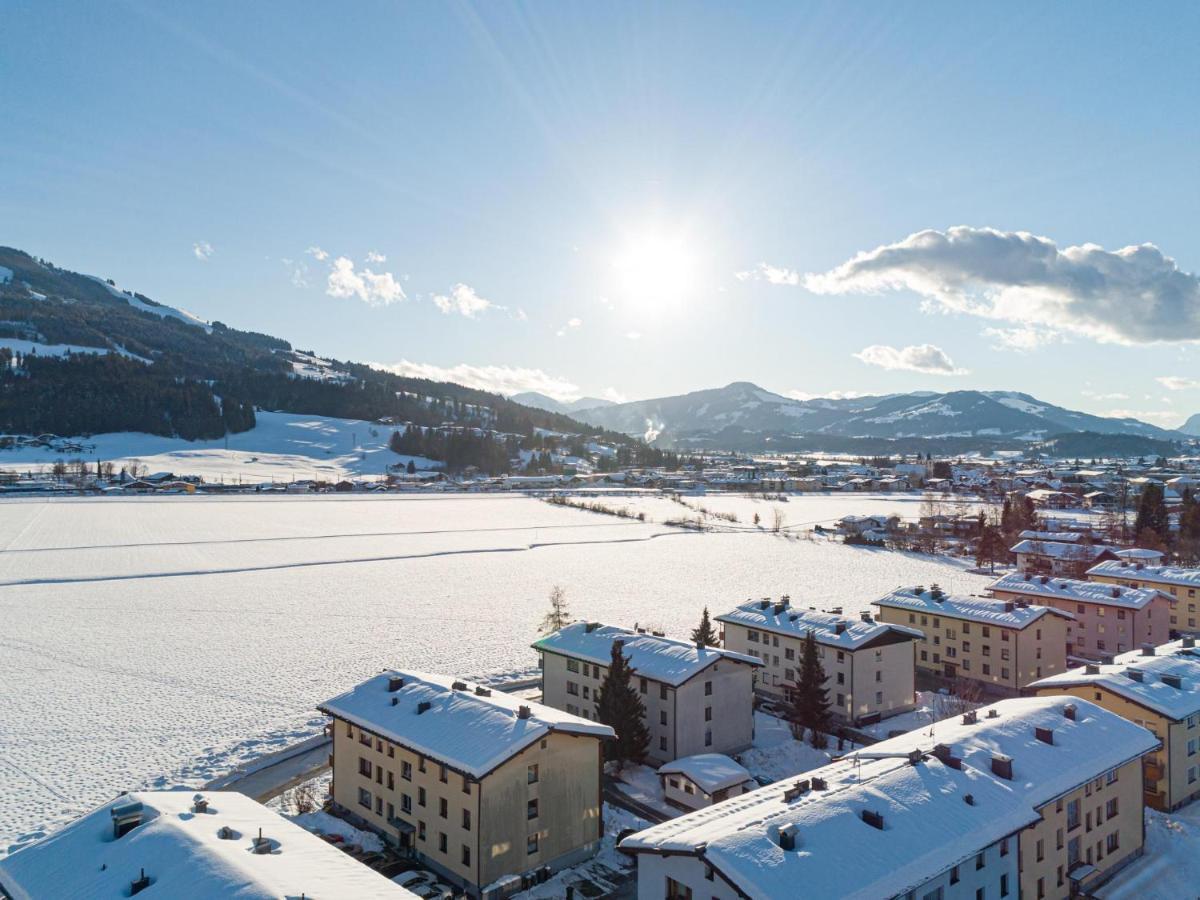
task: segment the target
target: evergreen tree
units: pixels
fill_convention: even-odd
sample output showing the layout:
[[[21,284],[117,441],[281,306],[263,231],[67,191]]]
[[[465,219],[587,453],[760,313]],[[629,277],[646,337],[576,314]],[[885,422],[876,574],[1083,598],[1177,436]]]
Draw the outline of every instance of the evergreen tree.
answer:
[[[1150,481],[1144,487],[1140,498],[1134,526],[1134,532],[1140,544],[1144,539],[1150,539],[1156,547],[1165,546],[1169,536],[1168,512],[1166,508],[1163,487],[1159,482]]]
[[[416,474],[416,469],[414,461],[410,459],[407,465],[406,470],[407,474]]]
[[[703,611],[699,626],[691,632],[691,639],[694,644],[701,645],[708,647],[714,647],[718,645],[718,638],[711,622],[708,608],[705,606]]]
[[[1006,543],[994,525],[984,522],[981,527],[977,551],[976,564],[979,568],[987,563],[994,574],[995,563],[1005,557],[1007,550]]]
[[[608,671],[597,693],[597,720],[610,726],[616,731],[616,740],[605,742],[605,755],[607,759],[616,763],[619,771],[628,762],[641,763],[648,749],[650,736],[645,724],[645,707],[632,683],[632,673],[628,659],[622,652],[623,642],[614,639]]]
[[[551,609],[543,618],[540,628],[541,633],[553,633],[559,631],[572,621],[570,613],[565,600],[565,590],[556,584],[551,590],[549,597]]]
[[[827,678],[820,661],[817,645],[811,629],[806,636],[802,650],[797,684],[793,692],[789,719],[801,729],[809,728],[811,745],[816,749],[824,745],[823,732],[827,729],[831,717],[828,691],[824,686]]]

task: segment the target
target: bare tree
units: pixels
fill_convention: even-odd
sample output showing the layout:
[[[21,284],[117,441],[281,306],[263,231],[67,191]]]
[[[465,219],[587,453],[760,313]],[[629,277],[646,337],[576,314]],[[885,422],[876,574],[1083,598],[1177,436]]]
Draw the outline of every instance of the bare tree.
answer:
[[[549,597],[551,610],[543,617],[539,630],[542,633],[550,633],[557,632],[570,623],[572,619],[565,598],[565,591],[560,585],[553,585]]]
[[[771,531],[775,533],[781,532],[784,526],[785,519],[782,510],[776,507],[772,507],[772,520]]]
[[[973,679],[957,678],[951,687],[950,692],[945,694],[941,693],[936,694],[932,706],[933,715],[936,721],[964,714],[978,707],[983,702],[983,694],[981,684]]]

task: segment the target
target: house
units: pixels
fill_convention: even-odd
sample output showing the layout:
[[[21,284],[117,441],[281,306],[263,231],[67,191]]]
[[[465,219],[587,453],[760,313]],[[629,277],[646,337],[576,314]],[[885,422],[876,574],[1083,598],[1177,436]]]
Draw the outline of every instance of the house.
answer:
[[[538,876],[582,861],[595,853],[603,834],[601,811],[602,742],[615,734],[608,726],[445,676],[393,669],[371,678],[318,707],[333,719],[332,800],[351,817],[473,897],[505,896],[482,889],[502,879],[516,889]]]
[[[639,899],[694,898],[725,900],[807,897],[847,900],[976,900],[980,897],[1061,900],[1095,888],[1143,853],[1142,759],[1160,745],[1151,732],[1085,700],[1062,697],[1013,698],[867,747],[826,766],[626,836],[619,848],[637,857]]]
[[[949,680],[966,679],[977,683],[988,692],[1014,695],[1030,682],[1066,670],[1066,627],[1073,615],[1047,606],[1031,606],[998,599],[947,595],[939,590],[917,587],[897,590],[872,603],[879,608],[878,621],[920,629],[924,636],[917,646],[917,669],[929,675]]]
[[[1139,562],[1145,565],[1162,565],[1164,558],[1164,552],[1157,550],[1136,547],[1117,550],[1114,552],[1118,559],[1135,563]]]
[[[1079,497],[1073,494],[1056,490],[1039,488],[1025,492],[1025,496],[1037,507],[1051,509],[1067,509],[1079,505]]]
[[[758,786],[746,769],[729,757],[722,754],[700,754],[675,760],[661,766],[657,771],[666,800],[673,805],[689,811],[717,803],[753,790]]]
[[[146,891],[145,897],[190,900],[235,896],[249,900],[275,900],[282,897],[335,897],[350,900],[415,900],[416,896],[317,836],[248,797],[236,792],[145,791],[125,794],[91,811],[54,833],[0,860],[0,895],[19,900],[41,900],[45,898],[125,898]]]
[[[1120,559],[1103,561],[1089,569],[1086,574],[1089,580],[1135,588],[1153,588],[1168,596],[1170,607],[1170,626],[1174,631],[1196,635],[1200,635],[1200,627],[1197,623],[1197,594],[1200,589],[1200,568],[1188,568],[1159,565],[1148,565],[1141,562]]]
[[[993,581],[988,590],[996,598],[1052,607],[1071,613],[1075,617],[1067,626],[1067,657],[1108,660],[1117,654],[1134,649],[1144,643],[1161,644],[1170,638],[1170,605],[1166,596],[1153,589],[1137,589],[1082,580],[1012,573]]]
[[[753,740],[753,712],[754,672],[763,663],[754,657],[725,649],[698,646],[659,634],[588,622],[576,622],[533,643],[540,656],[544,704],[595,720],[597,696],[607,674],[614,644],[628,660],[646,712],[645,725],[650,734],[648,761],[659,765],[678,758],[703,753],[737,754],[751,747]]]
[[[1018,572],[1025,573],[1048,574],[1066,577],[1082,577],[1087,569],[1101,561],[1117,559],[1115,548],[1082,542],[1065,542],[1036,539],[1023,539],[1009,549],[1016,557]]]
[[[868,615],[856,621],[837,614],[793,607],[787,595],[777,600],[748,600],[731,611],[714,617],[722,626],[722,643],[726,648],[755,657],[763,662],[756,687],[760,694],[783,705],[791,701],[805,639],[812,633],[827,680],[831,710],[837,721],[855,724],[868,724],[912,709],[915,704],[914,645],[923,635],[913,628],[872,621]]]
[[[1107,664],[1090,664],[1043,679],[1030,686],[1030,691],[1042,696],[1067,694],[1083,698],[1148,729],[1162,741],[1161,751],[1145,759],[1145,803],[1159,810],[1173,810],[1200,797],[1200,655],[1195,638],[1187,637],[1158,647],[1148,646],[1119,655]]]

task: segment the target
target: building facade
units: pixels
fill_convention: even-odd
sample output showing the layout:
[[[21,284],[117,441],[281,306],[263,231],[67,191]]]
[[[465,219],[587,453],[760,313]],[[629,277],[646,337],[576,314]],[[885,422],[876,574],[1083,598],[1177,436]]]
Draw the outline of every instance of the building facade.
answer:
[[[916,667],[933,677],[949,680],[963,679],[977,683],[984,689],[997,694],[1015,695],[1028,683],[1066,670],[1067,625],[1072,619],[1071,614],[1045,606],[1030,606],[1006,600],[948,595],[934,589],[910,588],[895,591],[875,602],[879,621],[920,629],[924,637],[917,644]]]
[[[921,635],[917,629],[874,621],[868,616],[855,621],[839,615],[794,607],[786,595],[778,600],[747,601],[729,612],[715,617],[722,629],[722,643],[728,649],[755,657],[762,662],[756,686],[760,694],[781,703],[790,703],[798,672],[804,641],[809,633],[813,634],[827,679],[831,711],[839,721],[865,725],[915,708],[914,648]]]
[[[1103,561],[1088,570],[1086,576],[1089,580],[1101,583],[1114,584],[1136,589],[1143,588],[1155,589],[1167,596],[1170,607],[1169,623],[1172,631],[1200,637],[1200,616],[1197,612],[1197,605],[1200,601],[1200,568],[1186,568],[1173,566],[1151,565],[1127,559]]]
[[[483,896],[482,888],[502,881],[507,887],[486,897],[504,896],[540,874],[579,862],[594,854],[604,831],[601,818],[602,741],[613,736],[611,728],[537,704],[525,702],[488,688],[427,673],[391,671],[372,678],[318,708],[332,718],[333,754],[332,798],[345,812],[474,897]]]
[[[632,669],[634,684],[647,711],[644,722],[650,735],[647,761],[657,765],[679,758],[704,753],[737,754],[751,747],[754,733],[753,712],[754,672],[762,663],[753,657],[714,647],[702,647],[663,636],[596,623],[577,622],[539,640],[532,646],[539,652],[544,704],[595,721],[597,713],[596,701],[610,665],[613,645],[618,642]]]

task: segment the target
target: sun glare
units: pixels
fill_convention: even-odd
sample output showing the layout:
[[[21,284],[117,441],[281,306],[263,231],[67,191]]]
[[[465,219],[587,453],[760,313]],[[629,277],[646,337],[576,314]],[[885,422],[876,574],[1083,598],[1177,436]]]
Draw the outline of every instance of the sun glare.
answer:
[[[685,297],[695,285],[696,261],[691,249],[683,237],[649,231],[630,235],[614,258],[613,265],[619,280],[619,288],[627,299],[657,305],[676,304]]]

